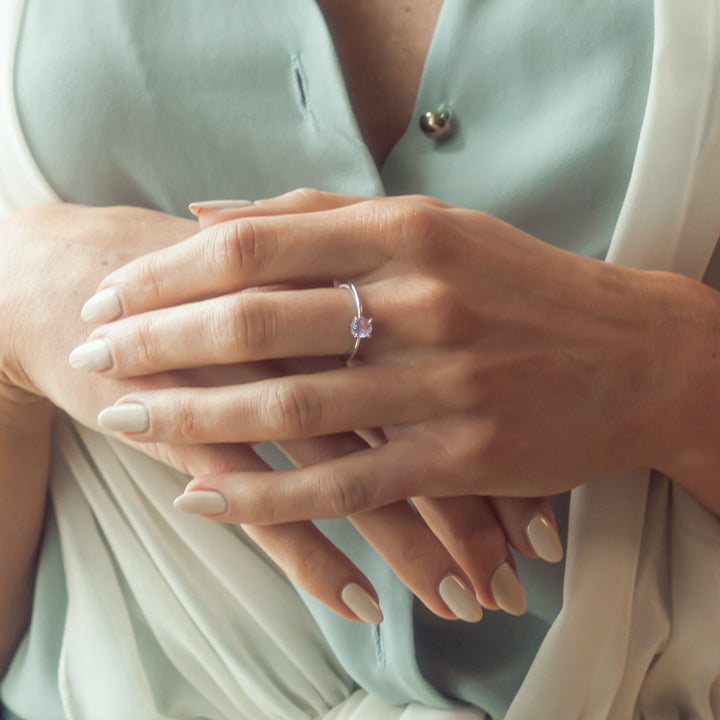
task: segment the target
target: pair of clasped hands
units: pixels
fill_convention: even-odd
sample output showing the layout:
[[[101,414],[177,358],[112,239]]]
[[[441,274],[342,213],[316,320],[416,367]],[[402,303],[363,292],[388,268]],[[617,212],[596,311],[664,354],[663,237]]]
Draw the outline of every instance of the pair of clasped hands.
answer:
[[[192,206],[202,225],[141,209],[47,206],[40,210],[40,227],[71,239],[56,244],[51,256],[67,262],[44,299],[83,310],[75,325],[15,369],[29,391],[42,394],[80,420],[129,443],[193,476],[175,507],[213,520],[242,523],[248,535],[300,586],[345,619],[382,622],[382,602],[367,578],[308,519],[346,516],[430,610],[444,618],[480,621],[483,607],[521,615],[527,604],[509,547],[530,558],[559,561],[563,551],[546,497],[618,468],[644,466],[649,439],[636,436],[649,407],[639,402],[638,364],[628,363],[622,348],[637,348],[648,319],[636,310],[646,290],[635,282],[640,274],[561,251],[483,213],[455,208],[426,197],[363,198],[301,190],[270,200],[203,203]],[[349,364],[342,361],[354,344],[349,327],[355,310],[351,295],[335,283],[353,282],[375,329]],[[250,448],[261,441],[274,441],[298,468],[273,472]],[[64,351],[74,371],[49,373],[47,355]]]

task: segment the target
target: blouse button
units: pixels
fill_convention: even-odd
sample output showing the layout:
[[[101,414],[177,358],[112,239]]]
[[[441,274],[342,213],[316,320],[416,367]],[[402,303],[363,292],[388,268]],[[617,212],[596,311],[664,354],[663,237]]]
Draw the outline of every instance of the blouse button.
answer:
[[[446,139],[453,133],[453,113],[451,108],[446,104],[442,104],[434,111],[430,111],[422,115],[419,120],[420,128],[425,135],[430,138],[436,140],[441,140]]]

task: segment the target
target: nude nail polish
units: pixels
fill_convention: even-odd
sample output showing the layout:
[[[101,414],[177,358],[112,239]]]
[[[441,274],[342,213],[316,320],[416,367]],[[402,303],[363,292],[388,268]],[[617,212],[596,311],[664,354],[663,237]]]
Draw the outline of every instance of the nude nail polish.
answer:
[[[531,520],[526,527],[526,536],[530,544],[539,557],[548,562],[555,563],[563,559],[563,547],[557,532],[550,521],[542,514],[538,512]]]
[[[181,512],[193,514],[214,515],[226,513],[228,509],[228,504],[225,498],[221,493],[214,491],[203,491],[200,490],[187,492],[175,499],[174,504],[174,508]]]
[[[207,201],[193,202],[189,204],[188,208],[194,215],[198,216],[200,210],[214,210],[241,209],[253,205],[254,203],[248,200],[213,200]]]
[[[440,583],[438,587],[438,593],[449,609],[461,620],[468,622],[477,622],[481,620],[483,616],[482,608],[471,589],[458,577],[454,575],[447,575]]]
[[[98,418],[98,424],[102,427],[109,430],[120,432],[145,432],[149,429],[150,423],[150,418],[148,409],[143,403],[131,403],[122,403],[106,408],[99,413]]]
[[[491,589],[496,602],[501,609],[512,615],[521,615],[527,610],[527,603],[525,593],[522,585],[513,568],[508,562],[504,562],[496,569],[491,578]]]
[[[371,595],[361,586],[355,583],[349,583],[341,590],[341,597],[346,606],[358,617],[366,623],[376,625],[382,623],[384,617],[380,608]]]
[[[87,342],[75,348],[71,353],[68,359],[69,364],[75,369],[86,372],[91,372],[105,370],[111,368],[113,364],[113,360],[111,350],[107,341],[103,339],[98,339]]]
[[[81,317],[85,322],[98,323],[108,322],[117,319],[122,313],[122,308],[120,299],[116,291],[112,288],[107,288],[97,293],[88,300],[83,306],[81,310]]]

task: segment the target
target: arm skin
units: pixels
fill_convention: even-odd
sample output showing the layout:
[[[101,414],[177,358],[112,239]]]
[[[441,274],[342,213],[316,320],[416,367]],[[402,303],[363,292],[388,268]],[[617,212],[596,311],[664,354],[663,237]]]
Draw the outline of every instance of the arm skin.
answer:
[[[4,548],[0,556],[0,678],[4,675],[29,621],[36,568],[38,547],[42,532],[46,502],[52,416],[52,406],[44,399],[8,399],[5,394],[0,394],[0,547]]]

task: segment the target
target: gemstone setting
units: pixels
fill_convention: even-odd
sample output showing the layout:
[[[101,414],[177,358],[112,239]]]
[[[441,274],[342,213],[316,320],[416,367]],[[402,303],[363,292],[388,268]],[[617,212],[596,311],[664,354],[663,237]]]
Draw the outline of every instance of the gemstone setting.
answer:
[[[355,316],[351,323],[351,333],[354,338],[358,339],[362,339],[371,337],[373,330],[373,319],[361,316]]]

